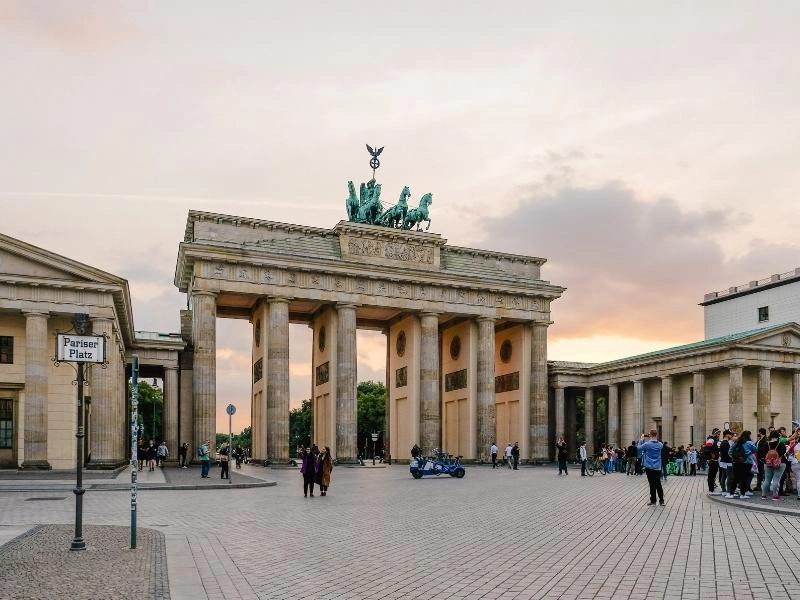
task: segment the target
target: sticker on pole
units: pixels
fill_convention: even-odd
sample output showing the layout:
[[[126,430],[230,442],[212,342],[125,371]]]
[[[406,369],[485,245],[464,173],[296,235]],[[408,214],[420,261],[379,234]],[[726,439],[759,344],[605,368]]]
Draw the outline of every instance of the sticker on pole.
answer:
[[[105,360],[105,338],[102,336],[92,336],[64,334],[57,334],[57,352],[56,357],[58,361],[63,362],[96,363],[103,363]]]
[[[228,404],[226,408],[226,413],[230,416],[234,415],[236,411],[236,407],[232,404]]]

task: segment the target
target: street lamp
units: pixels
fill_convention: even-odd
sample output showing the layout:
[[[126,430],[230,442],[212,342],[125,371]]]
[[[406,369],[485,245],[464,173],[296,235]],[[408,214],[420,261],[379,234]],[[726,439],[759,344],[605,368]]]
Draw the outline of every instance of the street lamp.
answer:
[[[156,407],[154,401],[152,404],[152,423],[151,436],[154,441],[158,441],[155,434],[155,415]],[[153,380],[153,388],[156,390],[160,390],[156,377]]]

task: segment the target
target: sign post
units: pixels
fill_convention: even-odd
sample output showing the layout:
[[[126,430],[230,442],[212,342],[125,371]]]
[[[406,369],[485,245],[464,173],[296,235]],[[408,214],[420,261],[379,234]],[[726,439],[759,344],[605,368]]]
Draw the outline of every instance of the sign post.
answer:
[[[76,371],[77,397],[76,467],[76,486],[73,490],[76,498],[75,531],[70,550],[75,551],[86,550],[86,545],[82,533],[82,517],[83,509],[82,502],[85,491],[82,485],[82,471],[84,459],[85,415],[84,403],[85,363],[96,363],[105,368],[106,340],[103,335],[90,335],[91,323],[88,314],[79,313],[74,315],[73,322],[74,335],[69,333],[59,333],[56,337],[56,355],[54,361],[56,365],[65,362],[77,363]]]
[[[375,462],[376,444],[379,435],[376,431],[371,434],[371,438],[373,443],[373,451],[372,456],[373,466],[375,466]]]
[[[232,417],[236,411],[236,407],[232,404],[227,404],[226,411],[229,416],[229,436],[228,459],[228,483],[231,484],[232,483],[231,476],[231,460],[233,456],[232,437]]]
[[[130,452],[131,486],[131,519],[130,548],[135,550],[137,546],[137,484],[138,462],[137,441],[139,429],[137,425],[138,421],[138,374],[139,368],[138,359],[138,355],[133,354],[131,363],[132,367],[131,390],[130,436],[131,437]]]

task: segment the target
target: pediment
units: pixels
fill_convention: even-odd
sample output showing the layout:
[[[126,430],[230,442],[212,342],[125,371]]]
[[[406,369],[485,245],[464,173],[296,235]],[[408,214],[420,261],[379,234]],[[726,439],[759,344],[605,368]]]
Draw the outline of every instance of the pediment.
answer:
[[[68,258],[31,245],[11,237],[0,234],[0,275],[8,275],[44,279],[112,284],[124,283],[123,279]]]
[[[757,346],[761,347],[768,346],[779,348],[791,348],[796,350],[800,350],[800,326],[793,323],[778,328],[774,328],[760,335],[754,335],[741,344],[743,346]]]

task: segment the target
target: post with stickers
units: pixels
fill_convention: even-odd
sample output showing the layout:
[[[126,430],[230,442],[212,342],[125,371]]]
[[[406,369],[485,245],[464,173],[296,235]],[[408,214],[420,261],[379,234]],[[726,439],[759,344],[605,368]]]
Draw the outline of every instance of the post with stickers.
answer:
[[[138,423],[138,373],[139,369],[138,360],[138,355],[133,354],[131,360],[131,402],[130,425],[130,437],[131,441],[130,452],[131,486],[131,522],[130,549],[136,549],[137,545],[137,509],[138,505],[137,478],[138,468],[137,445]]]
[[[232,417],[236,411],[236,407],[232,404],[227,404],[226,411],[229,416],[229,431],[228,460],[228,483],[231,484],[232,483],[231,476],[231,470],[230,466],[231,460],[233,456],[232,433]]]

